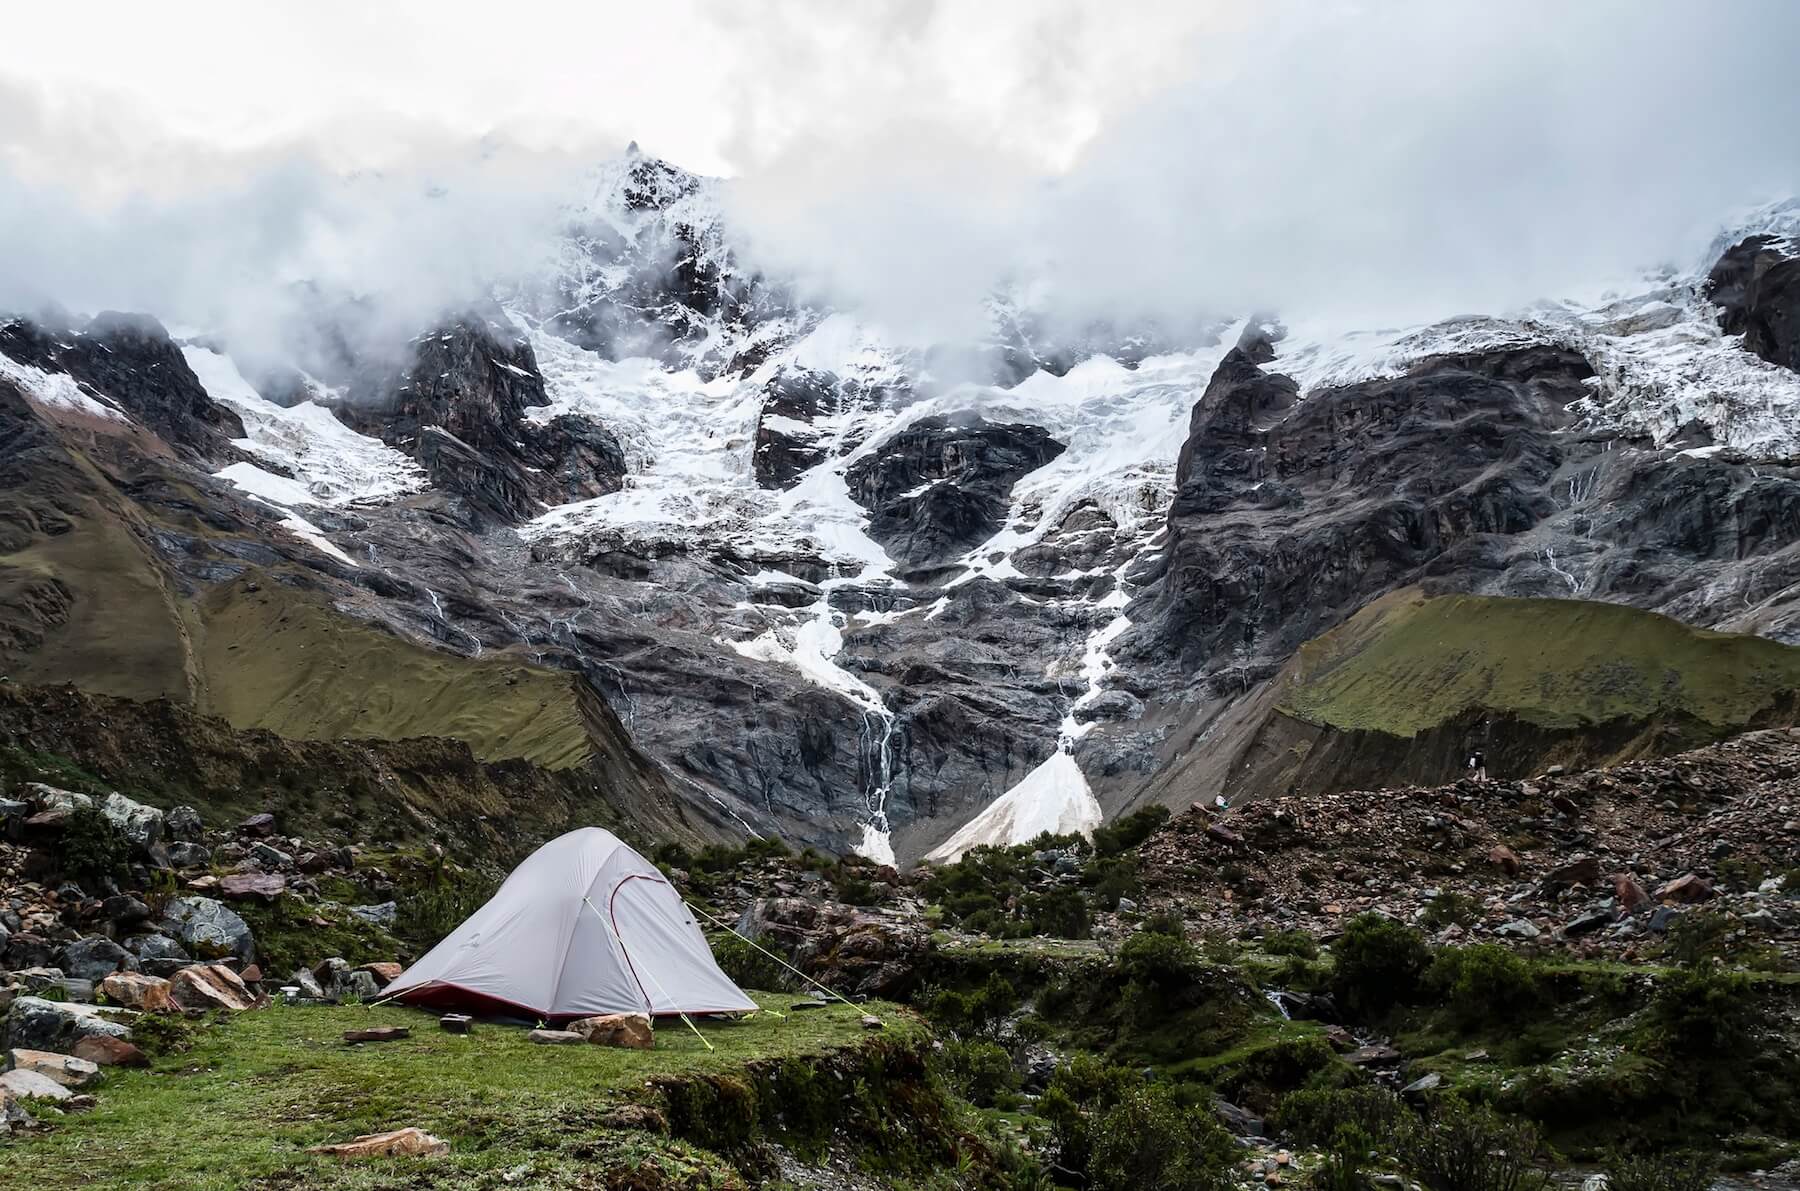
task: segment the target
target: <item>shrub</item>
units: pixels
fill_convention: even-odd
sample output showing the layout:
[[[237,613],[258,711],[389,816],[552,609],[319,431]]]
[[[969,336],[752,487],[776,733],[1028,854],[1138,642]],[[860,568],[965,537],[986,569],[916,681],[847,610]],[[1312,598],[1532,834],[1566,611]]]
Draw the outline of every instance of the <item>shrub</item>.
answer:
[[[1179,1105],[1167,1090],[1151,1084],[1132,1089],[1098,1118],[1087,1170],[1088,1186],[1106,1191],[1142,1191],[1146,1188],[1228,1188],[1237,1146],[1208,1108]]]
[[[1185,939],[1186,925],[1182,918],[1176,913],[1169,911],[1162,911],[1147,916],[1141,924],[1139,933],[1161,934]]]
[[[795,978],[790,971],[734,933],[725,932],[710,940],[713,957],[722,971],[741,988],[774,991],[791,990],[795,985]]]
[[[1067,939],[1083,939],[1089,935],[1090,916],[1086,902],[1079,892],[1067,889],[1059,889],[1042,894],[1029,894],[1024,901],[1024,911],[1034,934],[1044,934]]]
[[[1319,948],[1315,939],[1303,930],[1291,929],[1276,932],[1265,937],[1261,945],[1262,951],[1271,955],[1297,957],[1304,960],[1313,960],[1319,956]]]
[[[1605,1161],[1606,1191],[1709,1191],[1715,1181],[1718,1165],[1715,1158],[1695,1153],[1674,1151],[1657,1154],[1638,1155],[1610,1154]]]
[[[1426,974],[1424,983],[1435,995],[1444,999],[1464,1026],[1476,1024],[1491,1017],[1514,1018],[1538,1004],[1541,997],[1535,974],[1529,963],[1505,947],[1493,944],[1478,944],[1465,947],[1449,947],[1439,950]]]
[[[1403,1115],[1404,1107],[1394,1092],[1377,1085],[1366,1085],[1337,1089],[1307,1089],[1293,1092],[1282,1098],[1273,1117],[1273,1124],[1278,1131],[1300,1144],[1318,1146],[1330,1144],[1344,1126],[1352,1127],[1372,1137],[1384,1138],[1392,1135]]]
[[[1093,847],[1097,856],[1105,857],[1115,856],[1140,845],[1172,816],[1167,806],[1155,805],[1134,812],[1108,825],[1096,829],[1093,836]]]
[[[1430,1191],[1542,1191],[1549,1183],[1548,1175],[1533,1166],[1543,1141],[1535,1125],[1521,1119],[1505,1117],[1486,1106],[1470,1106],[1453,1097],[1440,1101],[1424,1117],[1406,1118],[1398,1136],[1400,1154],[1405,1167]]]
[[[129,842],[120,830],[97,809],[81,808],[73,811],[65,822],[57,847],[57,859],[65,875],[83,885],[96,885],[123,874],[130,851]]]
[[[1366,1018],[1379,1017],[1398,1003],[1414,1000],[1431,956],[1420,931],[1370,912],[1351,918],[1342,936],[1332,946],[1335,962],[1334,989],[1340,1004],[1353,1013]]]
[[[977,1105],[990,1108],[1010,1097],[1017,1089],[1020,1081],[1007,1052],[997,1044],[986,1041],[948,1042],[939,1053],[938,1058],[946,1080],[959,1095]]]
[[[1097,857],[1087,865],[1083,874],[1083,883],[1091,892],[1096,904],[1108,910],[1116,910],[1121,897],[1137,898],[1142,894],[1136,857]]]
[[[1692,1057],[1742,1053],[1750,1043],[1758,1015],[1750,980],[1744,974],[1721,969],[1709,959],[1698,964],[1679,968],[1667,975],[1660,983],[1652,1003],[1652,1018],[1671,1050]]]
[[[1364,1191],[1370,1185],[1363,1169],[1374,1144],[1373,1136],[1354,1125],[1345,1124],[1338,1127],[1325,1151],[1324,1160],[1312,1175],[1312,1185],[1320,1191]]]
[[[1481,917],[1481,904],[1471,896],[1455,892],[1444,892],[1434,896],[1426,906],[1422,920],[1425,927],[1432,930],[1439,930],[1451,925],[1467,926]]]
[[[973,991],[938,989],[921,994],[918,1005],[930,1019],[962,1038],[992,1038],[998,1034],[1000,1025],[1019,1004],[1018,994],[1004,976],[997,972],[990,972],[985,982]]]
[[[1668,930],[1665,954],[1680,963],[1693,964],[1724,956],[1728,948],[1728,936],[1734,928],[1731,920],[1726,915],[1712,911],[1690,911],[1677,918]]]
[[[419,888],[398,898],[394,934],[425,949],[434,946],[495,895],[500,882],[493,876],[439,862],[425,873]]]
[[[196,1032],[194,1026],[183,1018],[157,1013],[145,1013],[132,1020],[131,1039],[147,1056],[156,1057],[184,1053],[192,1047]]]

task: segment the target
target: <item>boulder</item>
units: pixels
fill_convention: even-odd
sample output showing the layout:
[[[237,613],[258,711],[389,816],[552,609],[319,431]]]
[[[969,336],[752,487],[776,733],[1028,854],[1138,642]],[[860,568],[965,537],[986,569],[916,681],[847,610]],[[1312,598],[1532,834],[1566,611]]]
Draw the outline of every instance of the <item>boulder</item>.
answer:
[[[1565,938],[1577,938],[1594,932],[1615,921],[1612,910],[1598,909],[1581,914],[1564,925],[1561,932]]]
[[[93,1035],[77,1040],[72,1051],[75,1057],[83,1059],[102,1067],[148,1067],[151,1061],[138,1047],[127,1041],[100,1035]]]
[[[1554,886],[1565,886],[1579,884],[1591,885],[1596,883],[1602,878],[1602,867],[1597,857],[1582,854],[1552,869],[1545,877],[1545,883]]]
[[[100,981],[99,989],[112,1003],[145,1012],[168,1012],[174,1008],[170,981],[154,976],[133,972],[117,972]]]
[[[1517,876],[1521,871],[1523,866],[1522,861],[1516,852],[1502,843],[1492,848],[1487,855],[1488,862],[1498,868],[1507,876]]]
[[[449,1152],[449,1143],[413,1126],[390,1132],[360,1136],[349,1142],[309,1147],[309,1152],[346,1159],[360,1159],[382,1157],[425,1157],[440,1156]]]
[[[319,981],[309,969],[299,969],[293,973],[289,980],[289,985],[297,989],[300,997],[307,1000],[322,1001],[328,999],[328,995]]]
[[[97,982],[114,973],[123,970],[137,970],[138,959],[117,943],[103,936],[89,936],[68,944],[61,953],[59,965],[66,975],[79,979]]]
[[[1443,1082],[1442,1074],[1435,1072],[1431,1072],[1407,1085],[1401,1091],[1401,1095],[1409,1097],[1419,1097],[1440,1087]]]
[[[100,1076],[99,1066],[92,1061],[66,1054],[22,1048],[12,1048],[6,1054],[6,1068],[10,1071],[33,1071],[45,1076],[68,1088],[81,1088],[97,1081]]]
[[[49,941],[34,932],[20,931],[10,935],[6,942],[4,952],[0,956],[0,967],[13,971],[50,966],[55,956],[55,950]]]
[[[14,1128],[27,1127],[33,1123],[31,1118],[19,1104],[19,1098],[9,1089],[0,1088],[0,1136],[7,1136]]]
[[[1526,940],[1538,938],[1542,935],[1542,930],[1529,920],[1521,918],[1509,921],[1496,928],[1494,933],[1500,937]]]
[[[161,810],[135,801],[116,793],[110,793],[100,802],[100,811],[139,852],[147,852],[154,845],[162,841],[164,832],[164,816]]]
[[[101,909],[107,920],[122,927],[128,927],[147,921],[152,915],[150,908],[138,898],[125,894],[119,894],[107,898],[103,901]]]
[[[370,1000],[378,996],[380,991],[374,975],[370,972],[352,968],[342,957],[330,957],[312,969],[318,983],[330,997],[338,999]]]
[[[1652,900],[1642,885],[1627,873],[1617,873],[1612,876],[1615,897],[1619,906],[1627,913],[1634,913],[1650,905]]]
[[[395,924],[397,917],[397,903],[391,901],[374,905],[348,907],[348,912],[353,916],[371,925],[385,929],[391,928]]]
[[[264,842],[258,842],[250,847],[248,859],[268,871],[292,868],[295,860],[290,854]]]
[[[1694,873],[1689,873],[1665,883],[1656,892],[1656,898],[1660,901],[1669,901],[1686,904],[1702,901],[1711,897],[1713,892],[1710,882]]]
[[[236,973],[222,964],[193,964],[176,972],[171,982],[170,995],[175,1004],[183,1010],[200,1010],[221,1009],[240,1011],[253,1007],[256,999]]]
[[[5,1046],[67,1053],[79,1039],[91,1036],[102,1036],[123,1039],[130,1037],[127,1027],[104,1017],[94,1006],[51,1001],[31,996],[15,998],[4,1019]]]
[[[1265,1137],[1266,1126],[1263,1118],[1250,1111],[1216,1096],[1213,1105],[1215,1115],[1222,1125],[1235,1136],[1240,1138]]]
[[[182,805],[169,809],[164,818],[164,825],[167,836],[172,841],[199,841],[203,834],[203,822],[197,810],[190,806]]]
[[[650,1020],[647,1015],[634,1013],[597,1015],[570,1023],[568,1031],[579,1035],[591,1044],[636,1049],[653,1049],[654,1038]]]
[[[371,975],[379,986],[384,987],[391,983],[401,975],[404,970],[403,965],[395,962],[371,962],[359,966],[357,970]]]
[[[42,783],[27,783],[22,790],[39,811],[92,809],[94,805],[94,799],[86,794],[61,789]]]
[[[183,869],[204,866],[211,862],[212,854],[210,849],[197,843],[182,841],[168,844],[167,853],[169,864],[173,867]]]
[[[163,929],[178,939],[192,952],[203,957],[234,956],[246,964],[254,960],[254,940],[251,930],[244,920],[219,901],[203,896],[174,898],[167,907],[162,925]]]
[[[252,872],[230,874],[221,878],[218,888],[223,897],[234,899],[255,899],[272,903],[286,891],[287,878],[279,873]]]
[[[42,1073],[29,1070],[10,1070],[0,1075],[0,1090],[19,1099],[42,1099],[54,1101],[66,1101],[74,1095],[68,1088]]]
[[[272,814],[266,812],[252,815],[237,825],[237,834],[241,836],[260,838],[266,838],[273,835],[275,828],[275,822]]]

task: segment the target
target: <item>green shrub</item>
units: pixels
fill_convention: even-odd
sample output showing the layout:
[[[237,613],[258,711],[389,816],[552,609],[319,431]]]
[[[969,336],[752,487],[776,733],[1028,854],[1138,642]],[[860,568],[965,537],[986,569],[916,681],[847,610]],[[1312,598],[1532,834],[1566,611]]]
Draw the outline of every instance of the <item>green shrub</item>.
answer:
[[[156,1057],[185,1053],[193,1046],[196,1030],[189,1022],[180,1017],[156,1013],[145,1013],[134,1019],[131,1026],[131,1039],[147,1056]]]
[[[1718,1162],[1714,1157],[1689,1152],[1672,1151],[1657,1154],[1631,1155],[1612,1153],[1605,1160],[1606,1191],[1709,1191],[1717,1176]]]
[[[1002,974],[991,971],[982,985],[970,991],[947,989],[926,990],[916,1002],[929,1019],[963,1039],[995,1037],[1001,1024],[1019,1005],[1018,993]]]
[[[1147,916],[1140,925],[1140,933],[1162,934],[1185,939],[1186,927],[1184,920],[1177,914],[1171,911],[1161,911]]]
[[[1292,929],[1272,933],[1262,940],[1261,949],[1269,955],[1297,957],[1304,960],[1315,960],[1319,954],[1318,942],[1305,930]]]
[[[1110,824],[1096,829],[1093,836],[1093,847],[1097,856],[1104,857],[1116,856],[1140,845],[1172,816],[1170,811],[1166,806],[1157,805],[1141,809]]]
[[[1207,1107],[1179,1105],[1168,1090],[1153,1084],[1134,1088],[1098,1117],[1087,1170],[1088,1186],[1105,1191],[1143,1191],[1147,1188],[1222,1189],[1229,1186],[1238,1147]]]
[[[1020,1081],[1007,1052],[995,1043],[979,1040],[946,1043],[938,1054],[938,1060],[946,1080],[960,1096],[980,1106],[991,1107],[1009,1098],[1017,1090]]]
[[[1709,960],[1723,957],[1728,949],[1728,937],[1734,928],[1731,920],[1726,915],[1712,911],[1689,911],[1676,919],[1667,932],[1666,956],[1682,964],[1696,964]]]
[[[66,876],[85,886],[94,885],[122,876],[130,853],[129,842],[120,830],[98,810],[90,807],[75,809],[66,820],[56,847],[57,860]]]
[[[1032,928],[1032,933],[1068,939],[1081,939],[1089,936],[1090,917],[1086,901],[1078,891],[1067,889],[1059,889],[1042,894],[1028,894],[1024,900],[1024,913]]]
[[[1540,1004],[1541,994],[1532,965],[1507,948],[1496,944],[1479,944],[1463,947],[1440,948],[1425,976],[1425,987],[1447,1003],[1463,1026],[1475,1025],[1494,1018],[1514,1019]]]
[[[422,948],[433,947],[489,900],[498,890],[499,880],[490,875],[439,861],[421,875],[418,887],[397,897],[395,935]]]
[[[1384,1138],[1393,1134],[1405,1111],[1400,1099],[1390,1090],[1373,1083],[1342,1089],[1306,1089],[1288,1093],[1278,1104],[1272,1123],[1281,1134],[1303,1145],[1322,1146],[1331,1143],[1342,1128],[1348,1126],[1374,1137]]]
[[[1702,1057],[1743,1053],[1749,1046],[1759,1015],[1750,979],[1744,974],[1725,970],[1708,960],[1671,971],[1660,983],[1652,1003],[1652,1018],[1670,1049],[1683,1056]]]
[[[1094,902],[1105,909],[1116,910],[1121,897],[1139,898],[1142,892],[1137,859],[1131,856],[1103,856],[1093,860],[1083,870],[1083,885],[1091,891]]]
[[[1354,1125],[1345,1124],[1338,1127],[1325,1151],[1324,1160],[1312,1175],[1312,1186],[1319,1191],[1365,1191],[1370,1184],[1363,1169],[1374,1146],[1374,1139],[1370,1134]]]
[[[790,991],[796,987],[796,978],[793,973],[737,935],[729,932],[722,932],[710,940],[712,954],[720,969],[740,988],[774,991]]]
[[[1339,939],[1331,945],[1335,962],[1334,991],[1341,1006],[1364,1019],[1382,1016],[1396,1004],[1414,1000],[1432,956],[1420,931],[1370,912],[1351,918]]]
[[[1471,1106],[1451,1096],[1439,1102],[1424,1116],[1404,1118],[1397,1140],[1403,1165],[1430,1191],[1543,1191],[1550,1178],[1534,1165],[1543,1143],[1536,1126],[1522,1119],[1505,1117],[1485,1105]]]

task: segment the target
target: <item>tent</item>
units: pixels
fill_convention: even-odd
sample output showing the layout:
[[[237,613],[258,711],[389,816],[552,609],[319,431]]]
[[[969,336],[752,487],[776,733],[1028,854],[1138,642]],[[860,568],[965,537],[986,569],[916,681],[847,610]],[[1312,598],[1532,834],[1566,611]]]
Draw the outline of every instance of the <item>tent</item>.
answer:
[[[544,844],[512,872],[495,896],[383,990],[403,1002],[440,1009],[457,1009],[565,1021],[598,1014],[632,1012],[657,1015],[755,1011],[759,1007],[718,968],[703,934],[674,889],[654,866],[606,830],[583,827]]]

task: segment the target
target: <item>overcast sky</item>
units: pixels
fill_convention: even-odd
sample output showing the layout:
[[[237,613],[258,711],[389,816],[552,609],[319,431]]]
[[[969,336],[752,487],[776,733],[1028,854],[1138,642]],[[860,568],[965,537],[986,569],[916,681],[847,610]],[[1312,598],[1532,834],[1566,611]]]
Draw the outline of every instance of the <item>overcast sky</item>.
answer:
[[[700,171],[734,176],[739,213],[760,254],[900,323],[963,318],[998,274],[1039,271],[1088,316],[1317,306],[1364,311],[1374,318],[1503,306],[1693,250],[1733,208],[1800,192],[1800,4],[1781,0],[1489,0],[1299,0],[858,2],[458,3],[138,3],[11,8],[0,61],[0,308],[53,296],[76,306],[131,305],[189,319],[256,307],[264,279],[301,275],[416,298],[463,289],[517,257],[579,169],[637,139],[646,150]],[[458,201],[418,210],[418,179],[449,181]],[[344,189],[345,173],[387,180]]]

